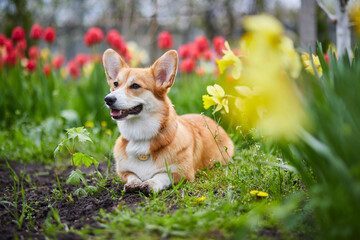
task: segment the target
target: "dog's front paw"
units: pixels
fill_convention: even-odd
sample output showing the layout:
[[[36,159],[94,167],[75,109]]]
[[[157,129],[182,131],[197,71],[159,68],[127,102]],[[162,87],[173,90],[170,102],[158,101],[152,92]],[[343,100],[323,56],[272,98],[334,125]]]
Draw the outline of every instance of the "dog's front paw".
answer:
[[[136,193],[140,191],[141,189],[141,184],[143,184],[139,181],[133,182],[135,181],[127,183],[124,186],[124,191],[128,193]]]
[[[148,196],[152,193],[156,193],[160,191],[161,190],[157,185],[155,181],[151,180],[148,180],[144,182],[140,185],[140,190],[144,195]]]

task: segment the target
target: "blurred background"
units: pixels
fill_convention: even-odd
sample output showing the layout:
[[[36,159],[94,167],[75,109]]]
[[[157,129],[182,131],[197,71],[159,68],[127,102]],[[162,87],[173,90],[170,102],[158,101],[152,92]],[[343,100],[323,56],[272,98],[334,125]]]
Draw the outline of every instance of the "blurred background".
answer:
[[[211,39],[219,35],[230,41],[238,40],[243,32],[241,22],[244,16],[264,12],[269,13],[279,19],[284,25],[288,36],[292,38],[296,46],[300,46],[307,50],[307,45],[311,44],[314,50],[315,38],[323,43],[325,50],[330,42],[334,42],[335,36],[335,26],[327,16],[325,12],[319,8],[315,0],[188,0],[106,0],[100,1],[91,0],[0,0],[0,31],[9,37],[15,26],[24,26],[25,32],[29,32],[34,23],[38,23],[44,27],[50,26],[55,28],[57,32],[57,38],[51,47],[52,53],[60,53],[66,56],[67,61],[79,52],[89,52],[83,41],[83,37],[89,27],[100,27],[105,33],[112,29],[117,29],[121,34],[125,41],[135,41],[138,45],[147,50],[150,56],[149,60],[154,60],[161,53],[156,46],[158,34],[165,29],[173,35],[175,48],[182,44],[193,40],[196,36],[203,35]],[[335,0],[322,1],[328,10],[334,12]],[[101,51],[107,48],[107,44],[103,42],[99,47]]]

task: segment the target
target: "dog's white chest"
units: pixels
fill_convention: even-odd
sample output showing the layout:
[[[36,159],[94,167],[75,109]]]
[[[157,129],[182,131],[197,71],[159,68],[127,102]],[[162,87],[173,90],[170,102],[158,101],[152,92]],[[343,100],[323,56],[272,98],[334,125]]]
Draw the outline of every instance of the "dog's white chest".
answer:
[[[135,155],[130,155],[128,158],[118,162],[119,166],[118,167],[123,171],[127,171],[132,172],[138,176],[142,181],[145,181],[151,178],[156,174],[162,172],[164,172],[164,169],[158,169],[156,165],[153,163],[151,155],[146,161],[139,160],[137,156]]]

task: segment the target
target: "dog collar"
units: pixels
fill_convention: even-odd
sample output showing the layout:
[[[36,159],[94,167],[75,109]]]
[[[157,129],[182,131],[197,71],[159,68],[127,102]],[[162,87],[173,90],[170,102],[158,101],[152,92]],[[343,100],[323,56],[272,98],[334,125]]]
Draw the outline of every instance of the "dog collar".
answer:
[[[150,154],[145,155],[143,154],[139,154],[138,157],[139,160],[144,161],[148,160],[150,156]]]

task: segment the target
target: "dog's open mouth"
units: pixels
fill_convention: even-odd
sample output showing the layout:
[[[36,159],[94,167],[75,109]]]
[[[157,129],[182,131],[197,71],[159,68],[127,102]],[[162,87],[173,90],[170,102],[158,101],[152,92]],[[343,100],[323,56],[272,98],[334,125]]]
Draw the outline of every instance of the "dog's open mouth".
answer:
[[[111,115],[113,119],[121,119],[127,117],[129,115],[135,115],[139,114],[142,110],[143,109],[143,105],[141,104],[129,109],[111,109],[110,115]]]

